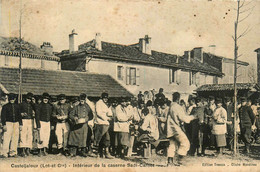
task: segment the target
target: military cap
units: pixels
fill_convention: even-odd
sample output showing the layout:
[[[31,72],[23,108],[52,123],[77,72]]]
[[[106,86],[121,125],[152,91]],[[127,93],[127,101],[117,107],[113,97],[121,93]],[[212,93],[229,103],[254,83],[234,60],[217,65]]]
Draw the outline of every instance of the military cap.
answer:
[[[196,98],[196,103],[198,103],[202,101],[203,100],[199,97]]]
[[[9,93],[8,98],[10,100],[14,100],[16,97],[17,96],[13,93]]]
[[[209,100],[212,101],[210,100],[215,100],[214,96],[209,96]]]
[[[244,97],[241,97],[240,100],[242,102],[244,102],[248,100]]]
[[[75,102],[79,101],[79,97],[77,96],[75,96],[71,98],[71,102],[75,103]]]
[[[80,96],[80,100],[85,100],[87,96],[85,93],[81,93]]]
[[[225,97],[225,101],[227,102],[232,100],[231,99],[230,97]]]
[[[26,99],[32,99],[33,95],[34,96],[30,91],[28,94],[27,92]]]
[[[108,93],[104,92],[101,94],[101,98],[108,98]]]
[[[51,100],[52,102],[56,102],[57,100],[57,96],[51,96]]]
[[[66,97],[65,94],[60,94],[58,97],[59,100],[63,100],[67,98]]]
[[[45,99],[49,99],[49,97],[50,97],[48,93],[44,92],[46,93],[43,93],[42,98]]]
[[[216,104],[222,103],[222,99],[221,98],[217,98],[216,100]]]
[[[146,104],[147,108],[148,106],[152,106],[152,104],[153,104],[151,100],[148,100]]]

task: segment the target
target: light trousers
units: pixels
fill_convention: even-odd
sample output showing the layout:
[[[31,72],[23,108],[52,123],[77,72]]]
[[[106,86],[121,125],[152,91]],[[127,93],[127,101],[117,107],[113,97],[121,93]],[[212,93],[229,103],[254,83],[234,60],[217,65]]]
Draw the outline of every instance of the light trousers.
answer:
[[[32,148],[33,136],[33,120],[31,119],[22,119],[23,123],[22,130],[20,134],[20,138],[19,147],[22,148]]]
[[[58,145],[57,144],[58,149],[64,148],[65,149],[67,147],[68,139],[69,132],[70,128],[69,124],[67,122],[65,123],[57,123],[56,126],[56,130],[55,132],[57,137]]]
[[[190,148],[190,143],[185,133],[183,132],[181,132],[179,133],[174,136],[168,139],[170,139],[170,144],[168,148],[168,157],[174,157],[175,155],[176,150],[178,155],[186,156],[187,153]]]
[[[7,130],[8,131],[4,132],[3,139],[3,147],[1,155],[8,156],[8,152],[10,156],[16,155],[17,153],[17,149],[19,137],[19,124],[18,122],[12,123],[14,122],[6,122],[6,126]]]
[[[50,122],[48,122],[40,121],[41,128],[40,129],[40,141],[42,141],[42,144],[40,144],[39,143],[38,148],[47,148],[49,144],[50,134]]]

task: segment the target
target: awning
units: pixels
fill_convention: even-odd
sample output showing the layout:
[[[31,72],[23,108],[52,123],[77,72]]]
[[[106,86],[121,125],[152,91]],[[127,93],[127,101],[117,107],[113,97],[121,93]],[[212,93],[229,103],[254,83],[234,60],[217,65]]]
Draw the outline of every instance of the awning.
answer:
[[[25,93],[31,92],[36,95],[42,95],[45,91],[51,95],[67,94],[65,96],[77,96],[81,93],[85,93],[91,97],[100,97],[102,92],[107,92],[110,97],[129,97],[133,95],[109,75],[90,73],[85,72],[67,71],[56,71],[36,69],[22,69],[22,94],[27,94]],[[18,94],[19,90],[19,68],[0,68],[0,89],[5,93],[13,93]]]

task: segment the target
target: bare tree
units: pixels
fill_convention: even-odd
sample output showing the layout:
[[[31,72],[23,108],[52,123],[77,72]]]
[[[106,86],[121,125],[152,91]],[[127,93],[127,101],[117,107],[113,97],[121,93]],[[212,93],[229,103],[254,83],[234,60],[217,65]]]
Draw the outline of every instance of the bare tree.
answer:
[[[256,66],[250,65],[248,69],[248,80],[249,78],[248,82],[251,83],[256,83],[257,81],[257,76],[255,67]]]
[[[255,6],[251,7],[250,6],[252,2],[252,1],[247,2],[244,0],[243,1],[237,0],[237,8],[235,9],[236,11],[236,17],[234,31],[234,36],[232,36],[232,37],[234,41],[234,115],[234,156],[235,154],[236,156],[238,147],[237,142],[237,121],[238,117],[237,110],[237,84],[236,86],[237,80],[237,68],[238,70],[237,63],[237,59],[242,55],[238,55],[238,48],[239,48],[238,44],[238,40],[245,36],[250,30],[251,30],[249,26],[240,34],[238,34],[238,29],[239,23],[240,23],[247,19],[251,14]]]

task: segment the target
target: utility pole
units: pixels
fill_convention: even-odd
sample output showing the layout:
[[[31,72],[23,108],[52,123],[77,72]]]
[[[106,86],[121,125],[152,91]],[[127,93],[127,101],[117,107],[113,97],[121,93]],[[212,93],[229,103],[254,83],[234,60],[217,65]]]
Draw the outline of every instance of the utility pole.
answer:
[[[18,99],[18,103],[22,103],[22,30],[21,26],[22,18],[22,0],[20,0],[20,11],[19,26],[19,45],[20,43],[19,52],[20,57],[19,64],[19,88]]]

